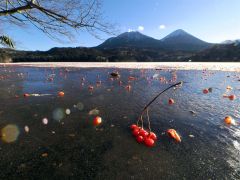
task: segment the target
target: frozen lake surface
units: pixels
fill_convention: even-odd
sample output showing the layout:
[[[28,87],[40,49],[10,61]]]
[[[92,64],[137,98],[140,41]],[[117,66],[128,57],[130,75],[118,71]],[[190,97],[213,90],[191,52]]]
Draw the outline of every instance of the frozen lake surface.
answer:
[[[72,179],[226,179],[240,179],[240,81],[240,64],[228,63],[179,63],[102,63],[28,63],[24,64],[0,64],[0,126],[1,130],[0,151],[0,179]],[[157,134],[158,138],[155,146],[151,148],[137,143],[131,132],[129,126],[136,121],[143,107],[159,92],[175,82],[184,81],[182,87],[175,89],[171,89],[159,97],[150,107],[149,112],[152,130]],[[181,136],[182,142],[177,143],[166,135],[166,129],[174,128]],[[97,114],[103,118],[102,124],[97,127],[93,127],[93,119]],[[232,116],[235,121],[233,125],[225,125],[224,120],[225,116]],[[110,73],[118,71],[121,77],[116,79],[111,78]],[[234,101],[223,97],[233,94],[237,97]],[[212,92],[203,95],[204,88],[212,88]],[[175,103],[169,106],[168,98],[174,99]],[[59,90],[65,93],[64,97],[58,97]],[[132,86],[130,90],[126,89],[128,85]],[[93,90],[89,90],[89,86],[93,86]],[[143,123],[147,128],[147,122]]]

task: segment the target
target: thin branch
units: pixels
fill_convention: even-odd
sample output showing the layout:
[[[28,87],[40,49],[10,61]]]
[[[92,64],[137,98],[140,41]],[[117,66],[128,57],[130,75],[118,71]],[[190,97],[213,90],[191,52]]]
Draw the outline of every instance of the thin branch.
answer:
[[[20,11],[29,10],[33,8],[30,4],[27,4],[27,5],[11,9],[7,10],[0,11],[0,16],[4,16],[14,14],[20,12]]]
[[[86,31],[96,38],[100,39],[99,32],[113,35],[115,31],[114,26],[108,23],[104,22],[101,12],[100,13],[101,5],[100,0],[61,0],[61,3],[57,0],[47,0],[49,1],[41,0],[2,0],[0,3],[0,21],[5,22],[7,21],[12,24],[22,27],[22,25],[27,25],[29,24],[34,26],[49,36],[54,37],[54,39],[62,40],[64,35],[69,40],[76,34],[77,30],[82,30]]]

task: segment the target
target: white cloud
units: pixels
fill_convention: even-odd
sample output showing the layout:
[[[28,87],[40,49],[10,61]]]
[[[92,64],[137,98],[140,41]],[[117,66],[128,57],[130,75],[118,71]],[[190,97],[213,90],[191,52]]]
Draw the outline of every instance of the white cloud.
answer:
[[[138,29],[138,31],[144,31],[144,27],[143,26],[139,26]]]
[[[133,30],[132,29],[128,29],[128,32],[132,32]]]
[[[164,25],[160,25],[159,28],[161,30],[166,28],[166,26]]]

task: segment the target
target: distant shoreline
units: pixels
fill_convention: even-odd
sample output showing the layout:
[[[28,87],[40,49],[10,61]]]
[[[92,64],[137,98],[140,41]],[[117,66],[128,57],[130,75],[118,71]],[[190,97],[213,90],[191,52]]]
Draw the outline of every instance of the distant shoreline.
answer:
[[[232,63],[223,62],[219,63],[205,62],[119,62],[115,63],[109,62],[60,62],[37,62],[35,63],[0,63],[0,66],[14,66],[35,67],[66,67],[87,68],[119,68],[140,69],[168,69],[189,70],[206,70],[204,69],[211,70],[234,71],[240,71],[240,63]]]

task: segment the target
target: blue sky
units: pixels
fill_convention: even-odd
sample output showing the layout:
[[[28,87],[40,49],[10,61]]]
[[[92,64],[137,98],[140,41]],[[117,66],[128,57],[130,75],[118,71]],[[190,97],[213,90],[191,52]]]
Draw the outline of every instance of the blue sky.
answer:
[[[115,23],[119,29],[119,33],[131,30],[138,30],[147,35],[155,38],[160,39],[177,29],[182,29],[203,40],[210,42],[217,43],[229,39],[240,39],[240,25],[239,21],[240,17],[240,0],[103,0],[103,10],[105,18],[110,22]],[[7,32],[5,27],[5,33],[9,34],[16,41],[18,49],[33,50],[47,50],[53,47],[83,46],[90,47],[100,44],[104,40],[99,40],[84,32],[79,32],[79,34],[74,41],[66,44],[61,44],[50,39],[45,35],[37,30],[33,27],[22,29],[17,28],[19,27],[10,27]],[[103,35],[102,37],[106,39],[110,36]]]

